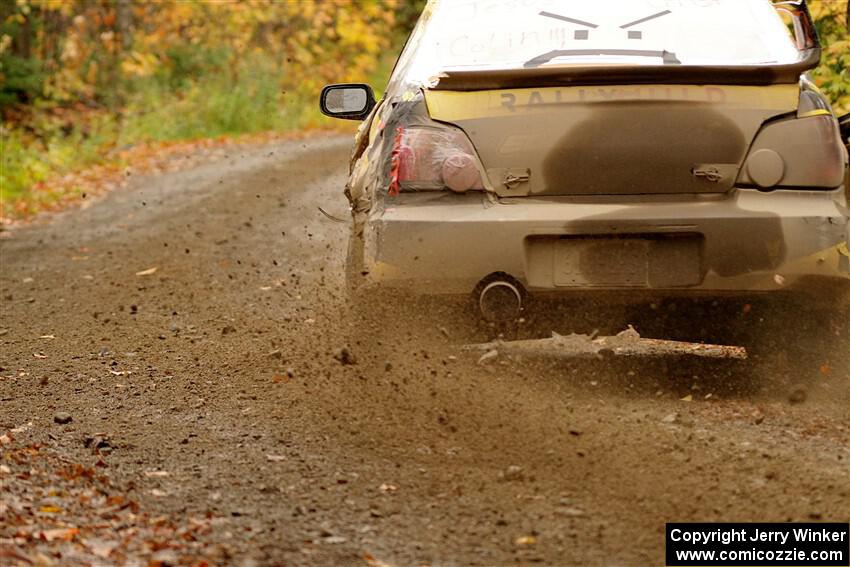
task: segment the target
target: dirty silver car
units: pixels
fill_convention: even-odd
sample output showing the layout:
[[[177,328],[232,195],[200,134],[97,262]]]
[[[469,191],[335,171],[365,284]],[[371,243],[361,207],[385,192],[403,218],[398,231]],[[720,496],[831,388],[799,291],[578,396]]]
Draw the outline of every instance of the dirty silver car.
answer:
[[[805,2],[771,2],[767,0],[605,0],[569,3],[552,0],[456,0],[429,2],[403,51],[379,103],[365,84],[328,85],[321,93],[321,110],[329,116],[363,121],[356,135],[346,193],[354,216],[347,264],[352,287],[404,289],[405,293],[467,295],[472,293],[484,319],[516,318],[534,296],[594,291],[675,295],[755,294],[790,291],[838,305],[850,290],[850,261],[846,186],[848,117],[839,120],[806,73],[819,63],[821,49]]]

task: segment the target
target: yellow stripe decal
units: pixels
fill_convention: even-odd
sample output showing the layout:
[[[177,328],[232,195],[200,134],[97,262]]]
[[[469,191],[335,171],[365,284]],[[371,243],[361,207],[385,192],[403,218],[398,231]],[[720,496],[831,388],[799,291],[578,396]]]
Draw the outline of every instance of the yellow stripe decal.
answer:
[[[798,115],[798,118],[804,118],[823,115],[831,115],[831,111],[824,109],[816,109],[809,111],[805,112]]]
[[[748,86],[704,85],[600,85],[590,86],[506,89],[466,92],[431,90],[425,90],[425,98],[431,118],[450,121],[513,115],[518,111],[527,112],[547,112],[554,106],[575,104],[582,105],[607,102],[640,101],[670,101],[714,104],[727,107],[751,108],[762,110],[791,111],[797,108],[799,93],[798,85]]]

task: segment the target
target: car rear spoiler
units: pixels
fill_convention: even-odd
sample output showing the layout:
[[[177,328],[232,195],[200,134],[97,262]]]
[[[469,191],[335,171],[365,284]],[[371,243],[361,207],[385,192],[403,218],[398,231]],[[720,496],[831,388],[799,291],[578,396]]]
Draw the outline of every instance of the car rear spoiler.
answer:
[[[440,75],[434,90],[473,91],[513,88],[569,86],[613,84],[706,84],[751,85],[794,84],[799,83],[800,75],[818,66],[822,50],[818,47],[805,50],[800,60],[791,64],[773,65],[708,66],[684,65],[616,66],[546,67],[497,70],[447,71]]]

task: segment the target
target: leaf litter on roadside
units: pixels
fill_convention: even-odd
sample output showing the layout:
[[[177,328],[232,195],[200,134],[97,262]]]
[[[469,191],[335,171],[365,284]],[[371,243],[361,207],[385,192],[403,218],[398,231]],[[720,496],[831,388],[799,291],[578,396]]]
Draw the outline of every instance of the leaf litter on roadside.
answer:
[[[0,453],[0,551],[0,564],[31,565],[103,565],[104,561],[117,564],[172,564],[158,559],[165,554],[177,564],[203,565],[226,562],[229,553],[226,547],[204,541],[203,536],[209,534],[216,519],[209,513],[202,517],[150,517],[132,497],[133,483],[126,487],[117,486],[101,468],[72,462],[38,443],[22,444],[7,432],[2,436],[6,441]],[[164,471],[149,471],[153,477],[165,477]]]

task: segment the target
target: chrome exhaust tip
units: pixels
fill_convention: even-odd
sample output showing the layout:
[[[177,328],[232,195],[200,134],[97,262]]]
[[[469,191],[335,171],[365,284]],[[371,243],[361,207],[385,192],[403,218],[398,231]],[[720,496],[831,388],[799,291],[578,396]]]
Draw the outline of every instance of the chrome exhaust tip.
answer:
[[[525,290],[517,280],[508,274],[500,273],[495,273],[481,280],[476,288],[478,309],[481,315],[486,321],[496,323],[503,323],[516,320],[520,317],[525,307]]]

